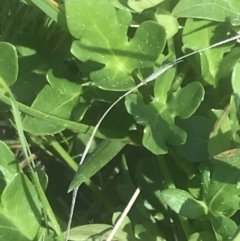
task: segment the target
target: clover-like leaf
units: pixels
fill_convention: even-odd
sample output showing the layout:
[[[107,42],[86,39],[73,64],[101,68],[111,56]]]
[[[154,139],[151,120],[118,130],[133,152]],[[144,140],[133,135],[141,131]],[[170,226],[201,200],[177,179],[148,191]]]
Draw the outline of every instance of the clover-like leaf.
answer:
[[[52,70],[50,70],[47,75],[48,81],[51,86],[47,85],[42,89],[34,101],[32,107],[36,109],[46,113],[46,119],[49,114],[54,115],[66,119],[70,119],[70,118],[75,107],[78,103],[79,96],[81,92],[82,87],[64,78],[58,77],[55,76]],[[23,125],[25,130],[35,134],[47,134],[45,133],[51,134],[59,132],[65,129],[65,128],[57,123],[50,123],[47,121],[43,120],[30,116],[26,116],[23,120]],[[85,108],[82,110],[84,115]]]
[[[137,30],[134,37],[129,41],[127,33],[131,20],[131,13],[125,10],[116,11],[112,4],[105,0],[91,0],[87,1],[69,0],[65,0],[66,5],[67,21],[70,33],[79,40],[73,42],[71,50],[74,55],[80,60],[84,62],[89,60],[104,64],[103,69],[92,71],[90,77],[95,83],[99,87],[103,89],[110,90],[124,91],[130,89],[134,86],[134,81],[132,75],[132,70],[139,68],[151,67],[162,51],[165,44],[166,36],[164,28],[155,22],[151,21],[147,21],[141,24]]]
[[[240,2],[237,0],[225,1],[227,0],[180,0],[173,10],[173,14],[178,17],[198,18],[203,19],[222,22],[229,22],[234,25],[240,25]]]
[[[140,124],[145,126],[143,138],[143,145],[155,154],[165,154],[168,150],[166,143],[167,142],[172,145],[180,145],[186,142],[186,132],[178,127],[175,123],[175,117],[178,116],[183,119],[190,117],[197,109],[203,99],[204,94],[204,90],[202,86],[199,82],[194,82],[189,84],[183,88],[172,94],[171,98],[168,101],[168,92],[171,87],[171,81],[167,78],[168,74],[160,76],[163,77],[160,82],[159,78],[154,87],[155,97],[150,104],[146,105],[140,97],[135,94],[127,96],[125,104],[128,112],[133,115],[136,121]]]

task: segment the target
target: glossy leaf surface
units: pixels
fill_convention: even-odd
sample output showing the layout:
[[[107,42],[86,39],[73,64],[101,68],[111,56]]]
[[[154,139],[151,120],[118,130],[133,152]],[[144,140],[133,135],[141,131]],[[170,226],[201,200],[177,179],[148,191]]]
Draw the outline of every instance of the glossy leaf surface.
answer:
[[[84,62],[91,60],[105,65],[99,70],[91,72],[90,77],[96,85],[103,89],[124,91],[133,87],[134,83],[132,75],[132,71],[137,68],[151,67],[162,51],[165,44],[166,35],[164,28],[151,21],[147,21],[140,25],[132,39],[128,40],[127,31],[131,21],[131,14],[124,10],[116,11],[112,5],[105,0],[96,0],[86,1],[68,0],[66,3],[66,12],[68,16],[67,20],[70,33],[76,38],[81,40],[74,41],[71,50],[74,55],[80,60]],[[94,13],[94,19],[93,17],[91,13]],[[111,24],[108,23],[111,18]]]
[[[155,154],[165,154],[168,149],[166,143],[167,142],[172,145],[180,145],[185,143],[186,139],[186,132],[179,128],[175,123],[175,117],[178,116],[183,119],[190,117],[195,111],[200,104],[203,98],[204,92],[202,85],[198,82],[194,82],[172,94],[171,98],[167,99],[167,93],[170,89],[171,82],[166,78],[155,84],[155,96],[153,100],[150,104],[146,105],[141,98],[134,94],[127,96],[125,104],[129,113],[133,115],[137,123],[145,126],[143,140],[143,145]]]
[[[222,22],[229,22],[234,25],[240,25],[240,17],[239,13],[240,9],[240,4],[238,0],[224,1],[226,0],[181,0],[175,7],[173,11],[174,15],[180,17],[197,18],[210,20]]]

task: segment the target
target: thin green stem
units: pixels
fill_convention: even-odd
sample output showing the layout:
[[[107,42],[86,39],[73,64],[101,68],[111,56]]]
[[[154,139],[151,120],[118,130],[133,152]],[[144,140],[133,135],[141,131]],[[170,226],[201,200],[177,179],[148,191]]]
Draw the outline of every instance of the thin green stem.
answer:
[[[176,51],[175,50],[174,38],[171,38],[167,40],[168,51],[170,55],[175,55]]]
[[[60,126],[64,129],[66,128],[78,133],[83,133],[90,136],[92,133],[94,129],[95,128],[84,124],[83,124],[75,122],[54,116],[35,109],[32,107],[27,106],[16,101],[16,103],[19,109],[20,110],[25,113],[36,118],[38,118],[43,120]],[[108,136],[116,136],[116,138],[111,138],[113,139],[117,139],[121,141],[125,142],[129,144],[134,144],[132,140],[139,140],[138,136],[132,135],[131,138],[128,136],[123,136],[121,133],[107,130],[108,129],[99,128],[99,131],[97,131],[95,137],[97,137],[102,139],[112,139]],[[11,106],[11,99],[1,93],[0,94],[0,101],[4,102],[6,104]],[[104,133],[106,134],[101,134]]]
[[[5,81],[1,78],[0,79],[0,85],[3,89],[2,90],[9,95],[10,102],[18,134],[25,157],[28,163],[28,167],[29,167],[33,178],[33,182],[35,186],[37,192],[42,203],[45,212],[50,221],[59,241],[64,241],[63,233],[62,232],[58,223],[51,207],[48,201],[40,183],[38,176],[35,170],[33,169],[34,165],[30,149],[24,134],[21,118],[17,103],[15,100],[13,95],[11,91]]]
[[[71,168],[72,169],[76,172],[78,168],[78,165],[77,164],[72,158],[64,149],[53,136],[45,136],[45,137],[50,145],[51,145],[63,159]]]

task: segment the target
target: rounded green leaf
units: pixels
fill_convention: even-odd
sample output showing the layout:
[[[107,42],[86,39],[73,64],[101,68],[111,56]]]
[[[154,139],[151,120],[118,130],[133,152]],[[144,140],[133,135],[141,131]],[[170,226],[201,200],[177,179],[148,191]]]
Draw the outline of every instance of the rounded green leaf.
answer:
[[[185,87],[178,91],[174,93],[172,98],[169,103],[169,107],[170,109],[174,109],[174,114],[179,117],[184,119],[190,117],[197,109],[203,100],[205,91],[204,90],[203,86],[198,82],[194,82],[189,84]]]
[[[40,226],[42,213],[42,207],[40,202],[38,198],[38,195],[35,188],[26,176],[22,174],[15,175],[15,177],[4,190],[1,197],[1,202],[3,210],[4,215],[9,219],[22,234],[31,240],[33,240],[36,235],[38,230]]]
[[[80,92],[66,94],[67,90],[65,90],[64,83],[62,86],[60,81],[59,86],[63,91],[63,93],[50,87],[49,85],[46,85],[38,95],[32,105],[32,108],[39,110],[43,112],[47,115],[49,114],[63,118],[70,119],[73,108],[77,105]],[[60,126],[57,122],[55,123],[50,123],[47,121],[43,120],[30,116],[26,116],[23,121],[23,125],[25,130],[32,133],[37,134],[51,134],[59,132],[65,129],[61,124]],[[75,83],[69,83],[70,87]]]
[[[7,84],[7,85],[11,86],[17,79],[18,71],[18,60],[17,53],[15,48],[12,44],[4,42],[1,42],[0,45],[0,77],[2,77]]]
[[[182,216],[192,219],[196,219],[206,214],[207,214],[208,209],[204,202],[201,202],[195,199],[187,192],[183,190],[177,189],[169,189],[168,190],[164,190],[161,194],[165,201],[171,209]]]

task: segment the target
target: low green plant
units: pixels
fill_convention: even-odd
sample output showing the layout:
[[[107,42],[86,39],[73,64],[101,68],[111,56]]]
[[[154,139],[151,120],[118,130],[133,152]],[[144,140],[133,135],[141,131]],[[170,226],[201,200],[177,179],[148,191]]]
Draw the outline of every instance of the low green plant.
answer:
[[[219,1],[185,0],[127,1],[109,0],[68,0],[56,2],[51,0],[27,0],[20,2],[16,0],[10,2],[1,3],[0,14],[0,105],[2,130],[0,148],[0,240],[19,240],[23,241],[38,240],[65,240],[71,199],[67,192],[81,186],[73,219],[73,226],[70,230],[68,240],[106,240],[136,188],[140,188],[141,192],[128,215],[121,224],[113,239],[115,241],[161,241],[165,240],[198,241],[239,240],[240,163],[239,139],[240,81],[240,49],[237,41],[240,22],[240,5],[239,0]],[[19,146],[20,154],[14,154],[10,147],[13,139]],[[18,160],[26,159],[27,167],[22,167]],[[38,168],[37,161],[45,166],[46,171]],[[184,61],[175,63],[179,57]],[[16,140],[15,130],[20,138]],[[36,162],[32,153],[38,157]],[[79,157],[82,163],[78,167]],[[8,129],[10,120],[12,127]]]

